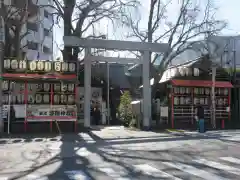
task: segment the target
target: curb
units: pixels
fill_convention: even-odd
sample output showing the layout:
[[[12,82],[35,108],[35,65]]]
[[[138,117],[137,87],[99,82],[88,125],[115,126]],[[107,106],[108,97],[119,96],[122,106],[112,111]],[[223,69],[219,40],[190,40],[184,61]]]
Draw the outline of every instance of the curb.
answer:
[[[165,130],[166,132],[175,133],[176,132],[181,133],[185,133],[186,131],[185,130],[171,129],[167,129]]]

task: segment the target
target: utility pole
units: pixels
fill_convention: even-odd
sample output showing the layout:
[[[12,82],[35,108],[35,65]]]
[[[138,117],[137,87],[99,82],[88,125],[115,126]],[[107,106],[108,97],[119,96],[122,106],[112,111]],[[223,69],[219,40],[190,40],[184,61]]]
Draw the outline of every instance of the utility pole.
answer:
[[[212,93],[211,91],[212,97],[211,95],[212,99],[212,122],[213,128],[216,128],[216,107],[215,94],[215,90],[216,74],[216,68],[213,64],[212,69],[212,89],[211,87]]]
[[[110,72],[109,73],[110,69],[110,64],[107,62],[106,61],[107,65],[107,111],[108,119],[107,117],[108,125],[110,125],[110,97],[109,99],[110,93],[110,74],[109,76]]]
[[[4,53],[5,37],[5,25],[4,20],[2,16],[0,16],[0,132],[1,134],[4,130],[4,123],[2,115],[2,80],[3,82],[2,77],[3,65],[4,57]]]

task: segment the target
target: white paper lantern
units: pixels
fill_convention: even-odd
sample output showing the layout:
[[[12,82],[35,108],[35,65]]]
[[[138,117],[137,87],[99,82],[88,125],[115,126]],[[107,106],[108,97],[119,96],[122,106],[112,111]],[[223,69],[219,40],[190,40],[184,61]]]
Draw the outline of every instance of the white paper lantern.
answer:
[[[11,68],[14,69],[18,69],[18,61],[16,60],[12,60],[11,63]]]
[[[68,103],[71,104],[73,103],[75,98],[74,99],[74,95],[68,95]]]
[[[185,67],[184,70],[185,68],[185,75],[188,76],[192,74],[189,72],[191,72],[189,68]]]
[[[64,62],[62,64],[62,71],[64,72],[68,71],[68,63]]]
[[[31,71],[35,71],[37,68],[37,62],[36,61],[32,61],[29,63],[29,67]]]
[[[34,84],[30,83],[27,84],[28,90],[28,91],[32,91],[34,88]]]
[[[20,61],[19,62],[19,69],[23,70],[26,69],[27,64],[26,61],[22,60]]]
[[[23,91],[25,88],[25,84],[23,83],[16,83],[15,86],[14,90],[17,91]]]
[[[40,82],[39,84],[35,84],[35,87],[37,91],[40,91],[42,88],[42,84]]]
[[[54,103],[59,104],[59,99],[60,101],[59,95],[54,95]]]
[[[178,67],[178,70],[180,74],[180,76],[184,76],[185,75],[184,68],[180,67],[179,69]]]
[[[35,101],[35,99],[33,95],[28,95],[28,103],[34,103]]]
[[[55,83],[54,86],[54,91],[60,91],[61,85],[59,83]]]
[[[74,84],[68,84],[68,90],[69,92],[73,92],[74,90],[74,86],[75,88]]]
[[[4,104],[8,104],[9,97],[8,94],[4,94],[3,97],[3,102]]]
[[[61,92],[66,92],[67,90],[67,84],[63,84],[62,82],[61,87]]]
[[[60,97],[61,103],[66,103],[67,101],[67,95],[61,95]]]
[[[3,90],[8,90],[9,82],[10,81],[5,81],[7,80],[3,81],[3,85],[2,86]]]
[[[44,83],[43,86],[44,91],[49,91],[50,89],[50,84],[48,83]]]
[[[51,63],[47,61],[45,61],[44,64],[44,71],[48,72],[51,71]]]
[[[4,59],[4,69],[10,69],[11,67],[11,60],[10,59],[6,59],[5,61]]]
[[[55,62],[54,65],[54,69],[55,71],[60,72],[61,70],[61,62]]]
[[[12,95],[11,98],[11,103],[14,103],[12,104],[16,103],[17,97],[16,95]]]
[[[24,101],[24,94],[18,94],[17,96],[17,100],[19,103],[23,103]]]
[[[38,61],[37,64],[37,70],[42,71],[44,70],[44,62],[42,61]]]
[[[41,103],[43,98],[42,99],[42,95],[40,94],[36,94],[35,101],[36,99],[36,103]]]
[[[75,63],[69,63],[69,70],[70,72],[74,72],[76,70]]]
[[[48,94],[44,94],[43,99],[44,103],[49,103],[50,101],[50,96]]]
[[[194,76],[199,76],[200,72],[198,68],[194,68],[193,71]]]

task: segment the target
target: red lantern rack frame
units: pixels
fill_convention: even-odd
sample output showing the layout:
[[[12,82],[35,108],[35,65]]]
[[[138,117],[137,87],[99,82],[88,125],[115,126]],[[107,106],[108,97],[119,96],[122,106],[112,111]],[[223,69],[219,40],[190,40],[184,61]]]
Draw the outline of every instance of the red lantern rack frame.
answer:
[[[4,73],[2,76],[4,80],[23,80],[24,82],[24,92],[20,92],[20,93],[24,93],[24,100],[25,108],[28,104],[28,93],[29,95],[28,88],[28,82],[33,80],[33,81],[37,80],[39,81],[44,80],[50,82],[57,82],[61,81],[68,82],[74,82],[75,85],[74,90],[75,102],[77,102],[77,76],[76,74],[67,74],[65,75],[56,73],[48,74],[31,74],[23,73],[25,74],[8,73]],[[38,116],[40,117],[35,116],[34,118],[41,119],[43,118],[50,122],[50,132],[52,132],[53,126],[53,122],[58,119],[62,119],[64,117],[60,116],[43,116],[45,117]],[[73,116],[65,116],[64,119],[75,119],[74,124],[74,131],[77,132],[77,114],[75,113],[74,112]],[[53,84],[50,84],[50,107],[52,107],[54,99],[53,100],[54,94]],[[29,114],[26,112],[25,120],[24,121],[24,132],[27,132],[28,126],[28,119],[32,117],[27,115]],[[45,121],[43,120],[43,122],[47,122]],[[27,111],[26,107],[25,110]]]

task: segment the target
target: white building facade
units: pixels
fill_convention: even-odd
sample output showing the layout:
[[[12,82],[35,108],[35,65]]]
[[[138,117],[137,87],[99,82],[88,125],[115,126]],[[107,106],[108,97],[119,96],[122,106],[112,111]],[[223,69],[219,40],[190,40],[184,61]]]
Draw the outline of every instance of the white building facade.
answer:
[[[22,37],[21,44],[24,52],[26,52],[26,56],[28,60],[52,60],[53,58],[53,27],[54,23],[53,14],[53,9],[48,6],[49,5],[53,5],[53,0],[27,0],[28,2],[28,8],[30,12],[33,7],[32,11],[38,10],[34,14],[34,16],[28,16],[28,19],[27,19],[22,27]],[[10,8],[19,7],[22,5],[18,4],[24,2],[21,0],[3,0],[5,5],[10,5]]]

